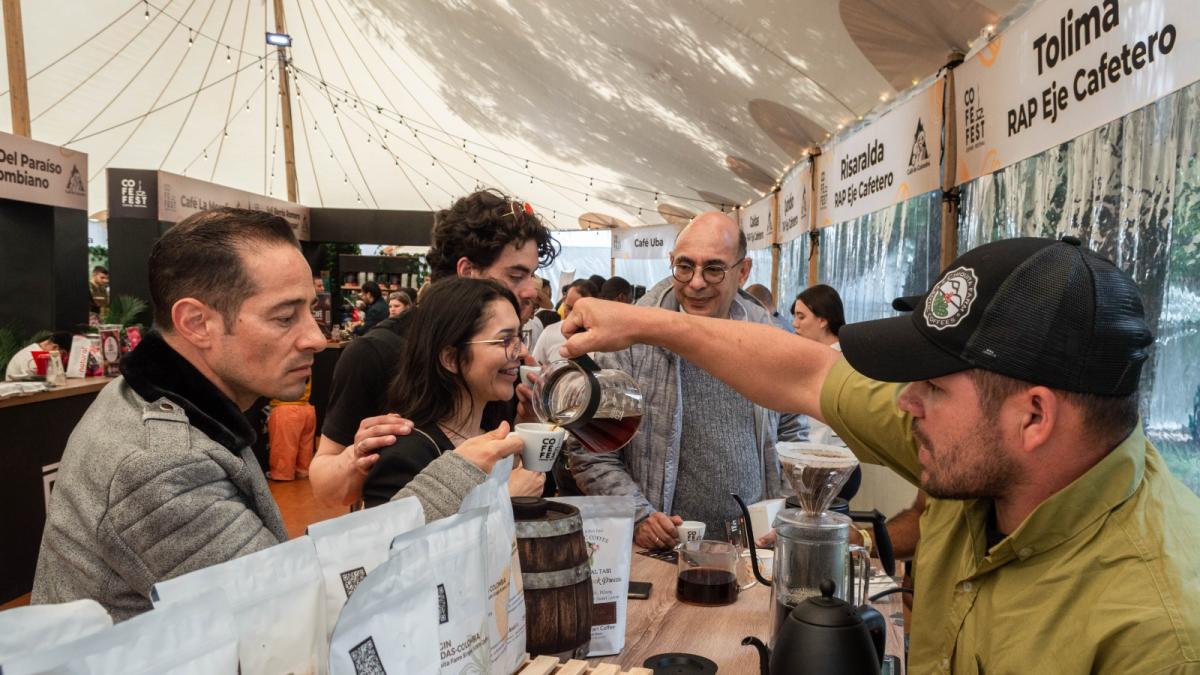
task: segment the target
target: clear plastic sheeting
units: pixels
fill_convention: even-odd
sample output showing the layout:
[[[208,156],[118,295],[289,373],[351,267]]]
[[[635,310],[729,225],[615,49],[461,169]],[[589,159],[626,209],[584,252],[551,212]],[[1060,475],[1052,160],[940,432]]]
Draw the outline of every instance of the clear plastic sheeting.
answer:
[[[833,286],[842,298],[847,323],[893,316],[891,301],[898,296],[924,294],[939,273],[941,205],[938,191],[914,197],[903,203],[848,221],[821,229],[819,282]]]
[[[1149,362],[1142,372],[1142,412],[1146,430],[1177,476],[1200,494],[1200,163],[1200,84],[1194,84],[1164,99],[1052,149],[963,186],[958,244],[960,253],[995,239],[1020,236],[1076,236],[1129,272],[1140,286],[1149,322],[1157,338]]]
[[[808,278],[809,252],[808,237],[805,235],[780,245],[780,261],[777,298],[775,298],[778,311],[790,321],[792,304],[795,298],[807,285]]]

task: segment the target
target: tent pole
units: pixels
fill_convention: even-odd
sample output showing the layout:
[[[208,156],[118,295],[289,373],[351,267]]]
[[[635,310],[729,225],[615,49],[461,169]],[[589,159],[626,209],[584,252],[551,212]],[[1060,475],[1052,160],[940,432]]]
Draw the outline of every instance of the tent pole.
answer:
[[[818,146],[811,154],[812,171],[810,172],[811,180],[809,193],[810,197],[810,208],[812,227],[809,233],[810,242],[808,260],[808,288],[820,284],[819,273],[820,243],[820,225],[817,220],[818,158],[822,151]]]
[[[772,203],[771,211],[772,215],[771,252],[772,256],[770,282],[771,295],[778,304],[780,260],[781,247],[778,242],[779,230],[779,191],[778,189],[771,195]],[[770,308],[771,312],[776,308]]]
[[[20,0],[3,0],[3,13],[6,44],[12,125],[12,132],[17,135],[31,137],[28,91]]]
[[[277,50],[280,88],[279,92],[282,115],[288,202],[298,202],[298,189],[292,119],[292,110],[285,47],[279,46]],[[276,32],[287,34],[284,12],[283,0],[274,0],[275,24]]]
[[[940,253],[940,263],[943,270],[957,257],[957,240],[959,199],[960,193],[956,184],[957,170],[957,141],[954,69],[964,61],[964,55],[959,52],[951,52],[948,56],[943,88],[943,138],[944,156],[942,164],[942,186]]]

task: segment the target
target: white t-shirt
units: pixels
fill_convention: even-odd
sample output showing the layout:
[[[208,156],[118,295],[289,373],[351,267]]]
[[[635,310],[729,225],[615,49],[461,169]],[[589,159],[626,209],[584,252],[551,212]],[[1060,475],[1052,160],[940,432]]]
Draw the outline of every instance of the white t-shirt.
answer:
[[[563,360],[559,348],[567,341],[561,329],[563,324],[561,321],[545,328],[541,333],[531,353],[533,357],[539,364],[544,365],[554,361]]]
[[[39,343],[33,343],[22,349],[13,355],[7,366],[4,380],[11,381],[37,376],[37,370],[36,365],[33,359],[33,352],[44,350]]]

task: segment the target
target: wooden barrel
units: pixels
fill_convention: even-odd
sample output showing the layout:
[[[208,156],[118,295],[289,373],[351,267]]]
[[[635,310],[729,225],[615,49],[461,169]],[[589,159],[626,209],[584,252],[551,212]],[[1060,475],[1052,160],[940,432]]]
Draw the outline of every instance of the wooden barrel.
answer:
[[[532,497],[517,497],[512,499],[526,610],[527,641],[526,650],[532,655],[545,655],[560,658],[583,658],[588,653],[592,623],[592,588],[587,546],[582,531],[582,520],[577,507]]]

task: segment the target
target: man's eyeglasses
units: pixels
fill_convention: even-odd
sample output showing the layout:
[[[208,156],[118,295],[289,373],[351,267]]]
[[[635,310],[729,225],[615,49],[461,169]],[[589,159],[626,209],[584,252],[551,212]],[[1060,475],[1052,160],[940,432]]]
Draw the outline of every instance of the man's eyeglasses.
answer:
[[[468,341],[464,344],[500,344],[504,345],[506,357],[510,360],[519,360],[522,344],[520,335],[513,335],[508,337],[493,339]]]
[[[744,258],[729,266],[717,264],[705,265],[701,270],[702,280],[711,285],[716,285],[723,282],[729,270],[741,264],[746,259]],[[681,283],[689,283],[693,279],[696,269],[695,264],[680,261],[673,264],[671,270],[673,278]]]

